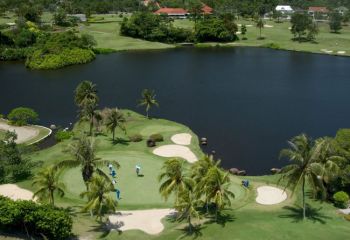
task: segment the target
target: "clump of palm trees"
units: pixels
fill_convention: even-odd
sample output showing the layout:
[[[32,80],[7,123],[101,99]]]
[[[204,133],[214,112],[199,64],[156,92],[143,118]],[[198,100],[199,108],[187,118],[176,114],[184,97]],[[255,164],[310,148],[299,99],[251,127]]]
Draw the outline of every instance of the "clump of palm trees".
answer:
[[[327,184],[336,174],[339,170],[337,163],[338,161],[342,161],[343,157],[337,155],[331,140],[328,138],[321,138],[314,141],[304,134],[302,134],[293,138],[288,142],[290,148],[283,149],[280,154],[281,157],[290,159],[291,163],[282,169],[280,182],[284,184],[286,188],[290,188],[294,194],[299,187],[302,195],[302,201],[303,219],[306,219],[306,210],[305,193],[307,186],[312,192],[315,197],[320,195],[323,200],[327,195]]]
[[[231,199],[234,198],[234,194],[229,190],[230,180],[229,173],[220,168],[220,161],[214,160],[213,156],[205,156],[190,167],[191,168],[187,170],[185,161],[180,159],[171,159],[166,161],[162,169],[163,171],[159,176],[159,180],[161,183],[159,191],[166,201],[170,195],[174,195],[175,199],[174,206],[178,213],[178,219],[180,220],[187,219],[190,232],[193,228],[192,221],[193,217],[199,218],[202,209],[206,209],[208,214],[210,214],[209,207],[212,206],[215,212],[215,220],[218,220],[218,216],[225,207],[231,205]]]

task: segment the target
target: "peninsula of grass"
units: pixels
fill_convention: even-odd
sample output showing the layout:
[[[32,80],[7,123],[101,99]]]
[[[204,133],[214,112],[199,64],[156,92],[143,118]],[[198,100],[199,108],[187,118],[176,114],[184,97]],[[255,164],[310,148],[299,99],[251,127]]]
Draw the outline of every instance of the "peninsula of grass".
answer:
[[[319,202],[308,198],[308,216],[307,220],[302,220],[301,198],[298,190],[293,197],[288,189],[288,199],[280,204],[268,206],[256,204],[256,187],[267,185],[276,186],[279,175],[246,177],[231,176],[232,182],[230,189],[235,195],[231,207],[223,211],[217,223],[214,219],[205,217],[194,222],[201,225],[190,236],[186,230],[187,222],[179,223],[168,217],[162,220],[165,227],[164,231],[157,235],[149,235],[139,230],[131,230],[120,233],[114,230],[110,231],[88,214],[80,212],[86,201],[78,196],[85,188],[79,167],[63,171],[62,180],[66,186],[66,195],[62,198],[56,197],[56,206],[70,207],[74,216],[74,224],[73,231],[79,238],[100,239],[120,239],[124,240],[139,239],[161,240],[170,239],[213,239],[213,235],[218,239],[244,239],[249,240],[266,239],[346,239],[350,233],[349,222],[337,213],[337,209],[327,202]],[[164,142],[158,142],[157,146],[173,144],[170,139],[172,135],[179,133],[188,133],[192,135],[192,140],[189,148],[200,158],[203,154],[199,146],[198,137],[186,126],[163,119],[148,119],[141,115],[128,110],[122,110],[126,118],[126,134],[118,129],[116,133],[117,141],[113,143],[111,134],[102,128],[103,133],[94,137],[97,145],[97,157],[109,160],[117,160],[121,166],[117,171],[117,187],[121,192],[121,200],[119,200],[118,210],[127,210],[165,208],[171,208],[174,199],[170,198],[168,202],[164,202],[159,193],[159,183],[157,178],[166,159],[152,154],[153,148],[147,147],[146,142],[149,136],[156,133],[161,134],[164,138]],[[59,143],[52,147],[33,153],[29,156],[33,161],[41,163],[41,167],[53,165],[63,160],[71,159],[68,149],[70,144],[83,132],[88,130],[87,124],[75,124],[73,138]],[[128,135],[141,134],[144,139],[139,142],[130,142]],[[17,183],[21,187],[34,191],[31,180]],[[141,166],[143,177],[137,177],[134,170],[137,164]],[[249,188],[242,187],[240,182],[244,179],[248,179],[250,184]],[[107,173],[107,166],[102,168]]]

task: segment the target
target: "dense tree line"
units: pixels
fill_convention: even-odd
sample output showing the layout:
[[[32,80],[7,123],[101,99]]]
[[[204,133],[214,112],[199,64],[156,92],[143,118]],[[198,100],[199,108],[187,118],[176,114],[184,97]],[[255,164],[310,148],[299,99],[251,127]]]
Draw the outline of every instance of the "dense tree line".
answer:
[[[233,41],[238,39],[236,33],[238,28],[234,21],[234,17],[230,14],[226,14],[215,16],[200,16],[195,19],[195,24],[194,31],[175,27],[172,24],[172,20],[166,17],[157,15],[147,12],[138,12],[133,14],[130,18],[124,18],[124,19],[121,25],[121,34],[127,36],[144,39],[151,41],[156,41],[169,43],[188,42],[202,42],[211,41],[226,42]]]

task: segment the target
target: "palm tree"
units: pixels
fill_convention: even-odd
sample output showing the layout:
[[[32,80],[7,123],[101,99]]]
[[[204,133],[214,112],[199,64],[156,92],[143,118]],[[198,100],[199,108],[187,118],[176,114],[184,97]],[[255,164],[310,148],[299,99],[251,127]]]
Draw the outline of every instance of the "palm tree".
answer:
[[[90,123],[90,127],[89,131],[90,135],[92,134],[92,130],[94,121],[94,117],[95,117],[97,113],[96,110],[98,105],[99,99],[97,95],[97,92],[96,85],[89,81],[82,81],[77,87],[75,91],[75,101],[76,105],[80,108],[79,112],[79,116],[81,120],[88,120]]]
[[[58,193],[60,197],[64,197],[64,189],[65,187],[63,183],[59,181],[59,179],[61,171],[53,167],[47,167],[38,172],[36,176],[34,177],[32,185],[38,187],[38,190],[34,193],[33,197],[38,196],[40,200],[47,198],[48,198],[50,204],[54,206],[54,195],[56,191]]]
[[[163,197],[164,197],[167,202],[167,200],[170,194],[174,193],[175,195],[175,205],[177,205],[180,192],[185,189],[187,188],[191,188],[193,185],[193,180],[184,174],[184,167],[185,161],[183,160],[174,158],[174,159],[167,160],[164,164],[162,168],[164,170],[159,176],[159,182],[162,182],[159,191]]]
[[[145,106],[145,107],[147,118],[149,118],[149,117],[148,113],[151,107],[156,106],[158,107],[159,105],[155,97],[156,96],[153,90],[145,89],[142,92],[142,97],[139,101],[139,106]]]
[[[207,174],[204,178],[205,185],[203,186],[203,190],[206,194],[206,201],[212,201],[215,205],[215,217],[217,221],[218,213],[226,206],[231,206],[231,198],[235,197],[234,193],[229,190],[230,182],[229,172],[224,172],[215,166],[208,170]]]
[[[81,107],[88,103],[93,102],[97,104],[99,100],[99,99],[97,95],[97,90],[96,85],[89,81],[82,81],[77,87],[75,91],[75,102],[78,107]]]
[[[324,188],[321,175],[322,177],[324,173],[324,166],[318,162],[320,158],[324,141],[314,142],[310,139],[304,134],[295,137],[290,141],[288,142],[289,148],[281,150],[280,157],[286,157],[293,163],[281,169],[282,176],[280,180],[287,180],[285,188],[291,187],[293,194],[297,188],[301,183],[302,197],[303,219],[305,219],[306,215],[305,192],[305,186],[307,181],[310,184],[311,188],[314,192],[319,192],[324,193]]]
[[[96,157],[96,148],[95,144],[93,140],[83,136],[74,143],[70,145],[70,150],[72,155],[74,159],[70,160],[66,160],[59,162],[56,166],[56,168],[70,168],[81,167],[82,176],[87,188],[89,187],[89,182],[95,172],[102,176],[109,180],[109,176],[104,173],[99,167],[105,166],[110,163],[119,168],[120,166],[117,161],[109,160],[103,160]]]
[[[178,216],[178,220],[180,220],[187,219],[188,223],[189,231],[191,234],[193,225],[192,224],[192,218],[200,218],[199,212],[195,209],[200,203],[200,201],[196,194],[194,193],[192,189],[185,189],[180,192],[179,197],[179,201],[177,205],[175,207],[179,213]]]
[[[104,214],[111,212],[115,212],[117,205],[117,201],[113,199],[110,193],[115,191],[113,185],[110,181],[103,177],[98,175],[94,175],[89,183],[89,189],[79,195],[82,197],[87,197],[88,201],[82,210],[84,212],[90,211],[91,213],[96,215],[97,218],[101,221]]]
[[[217,167],[219,166],[221,161],[219,160],[215,160],[213,156],[214,155],[205,155],[203,158],[196,162],[192,165],[191,169],[192,174],[191,175],[194,180],[196,183],[196,191],[194,191],[198,194],[198,198],[199,197],[206,193],[202,191],[206,184],[205,180],[206,180],[205,176],[206,176],[209,170],[213,167]],[[207,214],[209,211],[209,199],[205,196],[206,201],[205,205],[206,205]]]
[[[115,139],[115,131],[117,127],[118,127],[125,132],[126,130],[124,124],[126,121],[125,117],[124,116],[121,112],[116,109],[112,109],[108,114],[106,118],[106,124],[107,128],[111,131],[113,136],[112,137],[114,143]]]
[[[264,22],[262,18],[259,18],[257,22],[257,23],[256,27],[259,28],[260,32],[260,36],[259,39],[262,39],[262,30],[264,27]]]

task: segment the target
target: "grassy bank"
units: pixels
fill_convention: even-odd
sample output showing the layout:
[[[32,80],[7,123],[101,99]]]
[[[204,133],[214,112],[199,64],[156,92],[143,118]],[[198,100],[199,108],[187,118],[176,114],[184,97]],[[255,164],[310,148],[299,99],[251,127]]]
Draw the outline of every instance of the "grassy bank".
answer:
[[[137,230],[132,230],[121,233],[114,231],[108,231],[87,214],[79,213],[85,201],[78,196],[85,188],[79,168],[64,171],[62,178],[66,186],[66,196],[61,199],[57,197],[56,201],[59,206],[72,207],[74,214],[74,231],[80,238],[93,239],[101,238],[106,239],[121,239],[125,240],[138,239],[196,239],[243,239],[247,240],[266,239],[345,239],[350,233],[349,223],[342,218],[331,204],[318,202],[310,199],[306,200],[310,205],[309,212],[309,219],[302,221],[302,213],[299,207],[301,203],[299,191],[293,197],[288,190],[289,199],[277,205],[267,206],[260,205],[255,202],[256,194],[256,188],[263,185],[276,185],[279,176],[231,177],[232,181],[231,189],[236,196],[232,203],[232,207],[224,211],[218,223],[209,218],[200,219],[197,223],[202,225],[191,235],[187,235],[185,230],[186,222],[179,223],[169,219],[162,219],[166,229],[159,235],[149,235]],[[197,137],[188,127],[171,121],[160,119],[147,119],[143,116],[131,111],[124,110],[127,121],[126,125],[127,131],[126,135],[121,131],[117,130],[118,143],[114,144],[111,139],[111,134],[106,132],[96,137],[97,149],[97,156],[106,159],[119,161],[121,167],[117,172],[117,188],[121,190],[121,198],[118,209],[136,209],[167,208],[172,206],[173,199],[169,199],[167,203],[162,200],[158,192],[159,183],[157,177],[166,158],[158,157],[152,153],[153,148],[147,148],[146,143],[147,137],[157,132],[164,136],[164,142],[158,143],[158,146],[172,143],[170,137],[177,133],[188,133],[193,136],[190,148],[198,157],[202,156]],[[30,156],[34,161],[42,161],[44,166],[48,166],[71,157],[67,151],[69,144],[74,140],[67,140],[50,148],[35,153]],[[143,136],[143,141],[137,143],[127,142],[128,136],[139,133]],[[76,135],[88,129],[85,124],[75,126],[74,131]],[[35,191],[30,180],[19,183],[19,186]],[[135,164],[141,164],[143,177],[137,177],[135,173]],[[251,186],[247,189],[241,186],[241,179],[250,179]],[[102,169],[107,171],[107,166]]]

